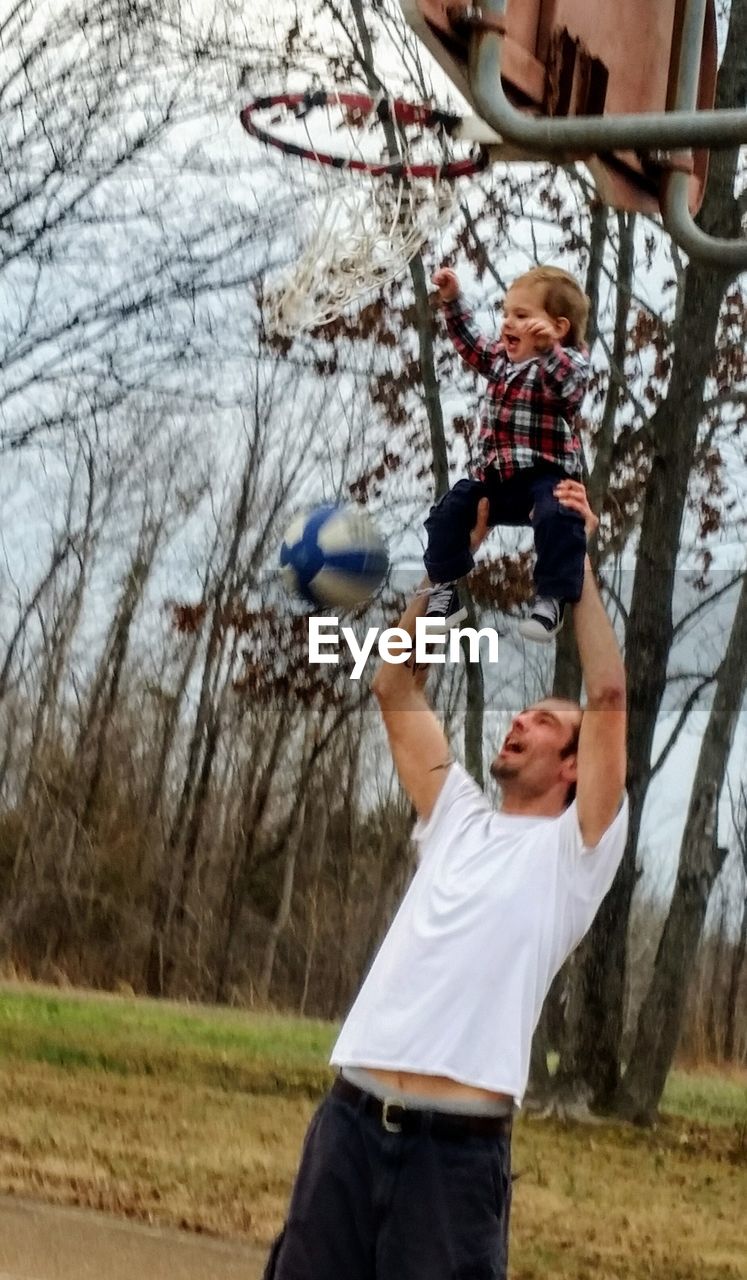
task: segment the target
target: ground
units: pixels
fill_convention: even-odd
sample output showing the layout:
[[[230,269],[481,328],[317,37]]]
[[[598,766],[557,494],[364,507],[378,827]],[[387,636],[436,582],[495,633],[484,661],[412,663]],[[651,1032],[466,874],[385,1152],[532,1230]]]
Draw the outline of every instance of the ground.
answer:
[[[0,1192],[113,1213],[145,1224],[173,1227],[257,1247],[256,1260],[280,1225],[305,1126],[328,1079],[324,1061],[335,1030],[330,1024],[223,1010],[194,1009],[131,999],[95,998],[17,988],[0,993]],[[743,1280],[747,1269],[747,1073],[675,1072],[668,1085],[666,1118],[652,1130],[521,1117],[515,1130],[511,1280],[644,1280]]]

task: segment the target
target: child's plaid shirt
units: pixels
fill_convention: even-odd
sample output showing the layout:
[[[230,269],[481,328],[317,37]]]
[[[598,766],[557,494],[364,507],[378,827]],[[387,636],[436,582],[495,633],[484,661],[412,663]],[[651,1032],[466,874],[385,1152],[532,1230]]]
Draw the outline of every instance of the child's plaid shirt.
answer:
[[[583,351],[557,344],[547,352],[516,366],[509,360],[502,341],[485,339],[474,325],[471,311],[461,294],[444,308],[448,332],[460,356],[472,368],[486,377],[488,383],[482,409],[480,427],[480,459],[472,474],[481,481],[492,468],[503,481],[520,470],[544,461],[560,466],[571,477],[582,473],[581,442],[573,424],[584,396],[589,376],[589,356]]]

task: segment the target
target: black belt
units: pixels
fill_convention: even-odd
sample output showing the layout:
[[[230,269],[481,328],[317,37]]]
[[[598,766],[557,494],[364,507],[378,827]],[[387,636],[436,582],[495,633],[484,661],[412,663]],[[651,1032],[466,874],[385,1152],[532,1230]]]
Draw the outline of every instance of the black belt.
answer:
[[[332,1094],[356,1106],[358,1110],[378,1120],[386,1131],[393,1133],[419,1133],[427,1130],[435,1136],[458,1139],[469,1135],[486,1136],[509,1136],[512,1128],[512,1116],[475,1115],[411,1108],[393,1099],[381,1099],[360,1089],[342,1076],[338,1076],[333,1085]]]

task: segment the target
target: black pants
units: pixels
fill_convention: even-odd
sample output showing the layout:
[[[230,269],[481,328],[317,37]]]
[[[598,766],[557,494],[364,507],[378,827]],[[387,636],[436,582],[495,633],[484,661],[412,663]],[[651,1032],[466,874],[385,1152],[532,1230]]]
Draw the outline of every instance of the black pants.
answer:
[[[426,523],[428,543],[425,555],[425,567],[432,582],[450,581],[464,576],[472,569],[474,562],[469,546],[470,534],[476,520],[477,506],[481,498],[487,497],[490,504],[489,525],[533,526],[536,555],[534,578],[537,595],[576,602],[581,596],[586,541],[583,520],[578,514],[561,506],[552,492],[564,473],[526,468],[502,483],[494,471],[485,482],[468,479],[460,480],[432,509]]]
[[[323,1101],[308,1130],[285,1227],[273,1246],[263,1280],[506,1280],[510,1194],[510,1132],[496,1135],[435,1136],[429,1129],[429,1118],[438,1113],[425,1112],[422,1131],[415,1133],[388,1132],[378,1118],[364,1113],[363,1107],[331,1094]]]

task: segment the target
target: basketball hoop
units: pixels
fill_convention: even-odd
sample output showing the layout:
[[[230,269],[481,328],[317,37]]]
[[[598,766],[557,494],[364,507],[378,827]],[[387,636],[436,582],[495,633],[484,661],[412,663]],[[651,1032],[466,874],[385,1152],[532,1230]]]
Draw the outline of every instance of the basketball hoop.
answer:
[[[458,116],[426,106],[356,93],[318,91],[307,93],[286,93],[258,99],[242,110],[240,119],[246,131],[266,145],[308,163],[303,172],[305,244],[290,273],[266,292],[265,324],[271,332],[288,337],[317,328],[340,316],[351,303],[361,300],[398,277],[422,246],[450,221],[456,201],[454,180],[481,172],[489,163],[489,153],[482,145],[459,158],[451,154],[454,141],[470,141],[468,122]],[[306,123],[311,113],[317,113],[314,142]]]

